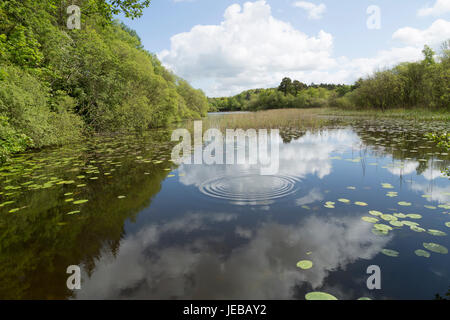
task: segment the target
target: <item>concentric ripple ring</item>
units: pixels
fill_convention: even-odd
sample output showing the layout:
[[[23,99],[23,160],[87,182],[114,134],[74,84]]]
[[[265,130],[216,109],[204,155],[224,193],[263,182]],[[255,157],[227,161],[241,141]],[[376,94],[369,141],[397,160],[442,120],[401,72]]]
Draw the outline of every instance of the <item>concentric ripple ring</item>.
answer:
[[[296,184],[297,180],[291,177],[278,175],[274,176],[265,176],[254,174],[242,174],[244,175],[222,176],[209,180],[200,185],[199,189],[201,193],[211,197],[230,201],[236,204],[247,205],[252,205],[265,204],[271,201],[285,197],[297,191]]]

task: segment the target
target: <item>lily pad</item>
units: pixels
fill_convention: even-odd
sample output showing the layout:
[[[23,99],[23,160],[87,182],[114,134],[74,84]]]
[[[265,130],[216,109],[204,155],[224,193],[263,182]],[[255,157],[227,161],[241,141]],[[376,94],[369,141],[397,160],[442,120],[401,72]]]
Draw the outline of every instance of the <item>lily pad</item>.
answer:
[[[404,206],[411,206],[412,204],[408,202],[402,201],[397,203],[399,204],[397,205]]]
[[[330,294],[323,292],[311,292],[307,294],[306,293],[305,298],[307,300],[338,300],[337,298]]]
[[[399,252],[395,251],[396,250],[386,249],[382,249],[381,252],[382,253],[388,256],[393,257],[397,257],[399,256]]]
[[[428,233],[434,236],[444,236],[448,235],[446,233],[439,230],[430,229],[429,228]]]
[[[338,199],[339,202],[346,203],[350,203],[350,200],[342,198],[343,199]]]
[[[428,258],[432,255],[430,253],[424,250],[420,249],[416,250],[415,249],[415,254],[418,256]]]
[[[412,231],[419,232],[424,232],[427,231],[423,228],[416,226],[410,226],[410,228]]]
[[[367,206],[368,204],[364,202],[357,201],[356,203],[355,201],[355,205],[362,206]]]
[[[393,221],[389,221],[390,224],[396,227],[402,227],[403,225],[404,224],[400,221],[396,220],[391,220]]]
[[[374,227],[379,230],[384,231],[389,231],[393,230],[393,228],[387,225],[383,224],[375,224]]]
[[[361,218],[363,221],[371,223],[375,223],[379,221],[377,218],[369,217],[365,216]]]
[[[87,202],[90,200],[76,200],[78,201],[74,201],[73,204],[82,204]]]
[[[313,262],[309,260],[302,260],[297,263],[297,267],[302,269],[305,270],[312,268],[313,264]]]
[[[433,252],[441,254],[448,254],[448,249],[445,247],[441,245],[434,243],[423,243],[423,246],[427,249]]]

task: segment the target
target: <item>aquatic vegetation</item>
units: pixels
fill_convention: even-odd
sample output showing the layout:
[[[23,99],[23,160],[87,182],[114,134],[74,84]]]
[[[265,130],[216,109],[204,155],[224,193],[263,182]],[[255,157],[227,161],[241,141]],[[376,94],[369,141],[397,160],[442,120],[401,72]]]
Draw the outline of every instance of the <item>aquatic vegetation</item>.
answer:
[[[428,233],[434,236],[445,236],[448,235],[444,232],[439,230],[430,229],[429,228]]]
[[[375,218],[371,217],[362,217],[361,219],[364,221],[371,223],[377,223],[379,220]]]
[[[408,214],[405,216],[411,219],[421,219],[422,217],[421,215],[417,214]]]
[[[307,300],[338,300],[337,298],[330,294],[323,292],[311,292],[307,294],[306,293],[305,298]]]
[[[420,249],[419,249],[415,251],[415,253],[417,256],[422,257],[428,258],[432,255],[430,253],[424,250]]]
[[[423,243],[423,246],[430,251],[441,254],[448,254],[448,249],[445,247],[439,244],[433,243]]]
[[[413,205],[409,202],[402,201],[397,203],[399,204],[397,205],[404,206],[409,206]]]
[[[88,202],[89,200],[84,199],[82,200],[77,200],[72,203],[76,204],[82,204]]]
[[[368,206],[368,204],[364,202],[358,201],[357,201],[353,204],[360,206]]]
[[[309,260],[302,260],[297,263],[297,267],[304,270],[307,270],[313,267],[313,262]]]
[[[386,249],[382,249],[381,253],[383,253],[385,255],[392,257],[397,257],[399,256],[399,252],[395,251],[396,250]]]
[[[325,203],[324,207],[332,209],[336,208],[335,207],[335,202],[334,202],[329,201]]]

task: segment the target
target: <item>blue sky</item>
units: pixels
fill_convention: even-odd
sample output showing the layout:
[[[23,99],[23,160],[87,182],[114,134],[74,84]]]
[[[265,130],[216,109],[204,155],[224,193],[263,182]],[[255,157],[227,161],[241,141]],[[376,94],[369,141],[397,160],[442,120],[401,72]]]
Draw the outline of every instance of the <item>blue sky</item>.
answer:
[[[166,66],[211,96],[219,96],[233,94],[249,88],[274,86],[286,75],[307,83],[314,82],[342,82],[349,83],[373,71],[403,61],[413,61],[420,58],[420,52],[426,42],[437,49],[442,41],[450,38],[450,0],[421,1],[417,0],[332,0],[314,1],[281,0],[251,1],[223,0],[153,0],[140,19],[132,20],[119,18],[138,32],[146,49],[157,54]],[[367,8],[374,5],[380,9],[380,29],[367,28]]]

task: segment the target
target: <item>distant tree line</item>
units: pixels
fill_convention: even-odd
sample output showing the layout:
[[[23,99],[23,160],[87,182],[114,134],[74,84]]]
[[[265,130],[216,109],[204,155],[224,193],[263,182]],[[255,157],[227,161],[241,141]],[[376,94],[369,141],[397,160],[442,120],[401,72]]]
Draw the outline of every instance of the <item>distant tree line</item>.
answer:
[[[442,45],[440,54],[437,58],[431,47],[425,46],[423,52],[424,57],[421,61],[409,63],[402,63],[391,69],[376,72],[368,77],[359,79],[353,85],[337,84],[313,84],[307,85],[297,80],[292,80],[286,76],[277,88],[248,90],[231,97],[209,98],[210,109],[217,111],[253,111],[267,109],[333,107],[349,109],[374,109],[385,110],[395,108],[411,108],[444,109],[450,111],[450,39]]]

